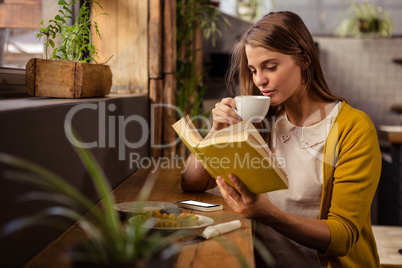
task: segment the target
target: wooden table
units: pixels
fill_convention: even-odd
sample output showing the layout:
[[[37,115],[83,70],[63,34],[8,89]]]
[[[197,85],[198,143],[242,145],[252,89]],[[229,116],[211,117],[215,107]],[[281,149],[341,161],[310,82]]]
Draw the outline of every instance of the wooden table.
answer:
[[[398,144],[402,143],[402,125],[388,126],[383,125],[385,126],[379,126],[379,136],[385,140],[393,144]]]
[[[193,211],[194,213],[207,216],[213,218],[215,224],[239,219],[243,226],[239,229],[221,236],[232,244],[237,246],[247,263],[247,267],[255,267],[254,261],[251,220],[233,212],[224,202],[217,188],[203,193],[197,193],[183,192],[180,187],[179,180],[181,168],[165,167],[154,170],[153,168],[141,169],[137,171],[129,178],[124,181],[113,191],[116,198],[116,203],[125,202],[136,201],[136,198],[144,182],[152,176],[156,176],[156,182],[148,201],[154,201],[173,202],[177,200],[191,199],[222,204],[224,208],[222,211],[210,212]],[[184,245],[176,261],[175,267],[179,268],[198,267],[229,267],[233,268],[241,266],[238,260],[237,256],[231,254],[220,244],[212,239],[194,244]],[[83,235],[81,230],[74,224],[55,240],[39,253],[24,266],[26,268],[39,267],[44,268],[48,267],[67,268],[71,267],[70,261],[66,253],[66,251],[77,239]],[[184,212],[191,212],[189,209]]]
[[[402,248],[402,226],[384,226],[374,225],[372,227],[373,231],[376,241],[378,252],[380,259],[380,264],[382,268],[402,268],[402,255],[397,251]]]

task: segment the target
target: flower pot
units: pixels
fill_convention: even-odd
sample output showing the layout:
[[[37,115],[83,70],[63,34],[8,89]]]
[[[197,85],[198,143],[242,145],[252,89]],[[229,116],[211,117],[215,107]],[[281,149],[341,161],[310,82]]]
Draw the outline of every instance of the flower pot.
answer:
[[[26,64],[26,88],[28,93],[33,96],[61,98],[79,98],[104,96],[109,94],[112,84],[112,74],[109,66],[107,65],[84,63],[61,60],[50,60],[34,58]]]
[[[361,19],[360,18],[358,27],[360,32],[363,33],[374,33],[379,31],[379,26],[380,22],[378,19],[374,19],[370,21],[366,20],[363,20]]]

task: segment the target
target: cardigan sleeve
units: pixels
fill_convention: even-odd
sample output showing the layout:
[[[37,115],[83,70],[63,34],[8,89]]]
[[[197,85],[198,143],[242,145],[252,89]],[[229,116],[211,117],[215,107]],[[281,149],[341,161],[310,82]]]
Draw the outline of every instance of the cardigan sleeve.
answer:
[[[379,181],[381,170],[381,154],[378,143],[376,131],[369,118],[360,118],[360,120],[352,122],[349,127],[339,132],[339,138],[336,146],[339,153],[333,169],[332,191],[330,191],[330,203],[325,221],[328,225],[331,233],[331,239],[327,250],[324,254],[339,256],[344,256],[349,253],[359,239],[362,230],[370,216],[371,204]],[[323,195],[328,195],[328,193],[323,193]]]

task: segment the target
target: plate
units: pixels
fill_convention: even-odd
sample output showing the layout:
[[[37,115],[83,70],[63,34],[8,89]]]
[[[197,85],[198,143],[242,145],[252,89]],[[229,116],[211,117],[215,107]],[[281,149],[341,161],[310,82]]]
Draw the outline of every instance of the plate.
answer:
[[[186,227],[153,227],[150,229],[159,230],[167,230],[171,231],[176,230],[190,230],[202,228],[213,224],[214,222],[215,221],[211,218],[206,216],[199,215],[194,215],[197,216],[198,216],[199,219],[198,220],[197,225]],[[135,216],[127,220],[131,223],[136,217],[141,217],[139,216]]]
[[[170,207],[176,207],[178,206],[173,203],[163,202],[149,201],[145,201],[147,202],[129,202],[119,203],[114,206],[116,210],[120,212],[127,213],[144,213],[148,211],[152,211]]]

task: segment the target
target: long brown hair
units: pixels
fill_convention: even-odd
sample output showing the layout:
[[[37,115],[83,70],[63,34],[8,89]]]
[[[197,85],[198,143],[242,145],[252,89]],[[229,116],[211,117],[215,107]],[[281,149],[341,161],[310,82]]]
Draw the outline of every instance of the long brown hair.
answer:
[[[287,11],[280,11],[278,12],[272,12],[264,16],[249,29],[234,46],[232,53],[229,70],[226,75],[226,81],[229,88],[234,89],[238,87],[242,95],[261,95],[260,91],[254,84],[252,76],[249,71],[245,49],[246,45],[262,47],[275,52],[291,55],[302,70],[302,79],[306,89],[304,93],[311,91],[324,100],[329,101],[344,100],[330,91],[324,77],[319,59],[318,50],[310,33],[303,21],[297,14]],[[267,117],[267,121],[271,124],[271,118],[280,114],[283,110],[283,104],[270,107]],[[303,68],[306,62],[309,63],[307,68]],[[270,141],[269,137],[265,137]]]

